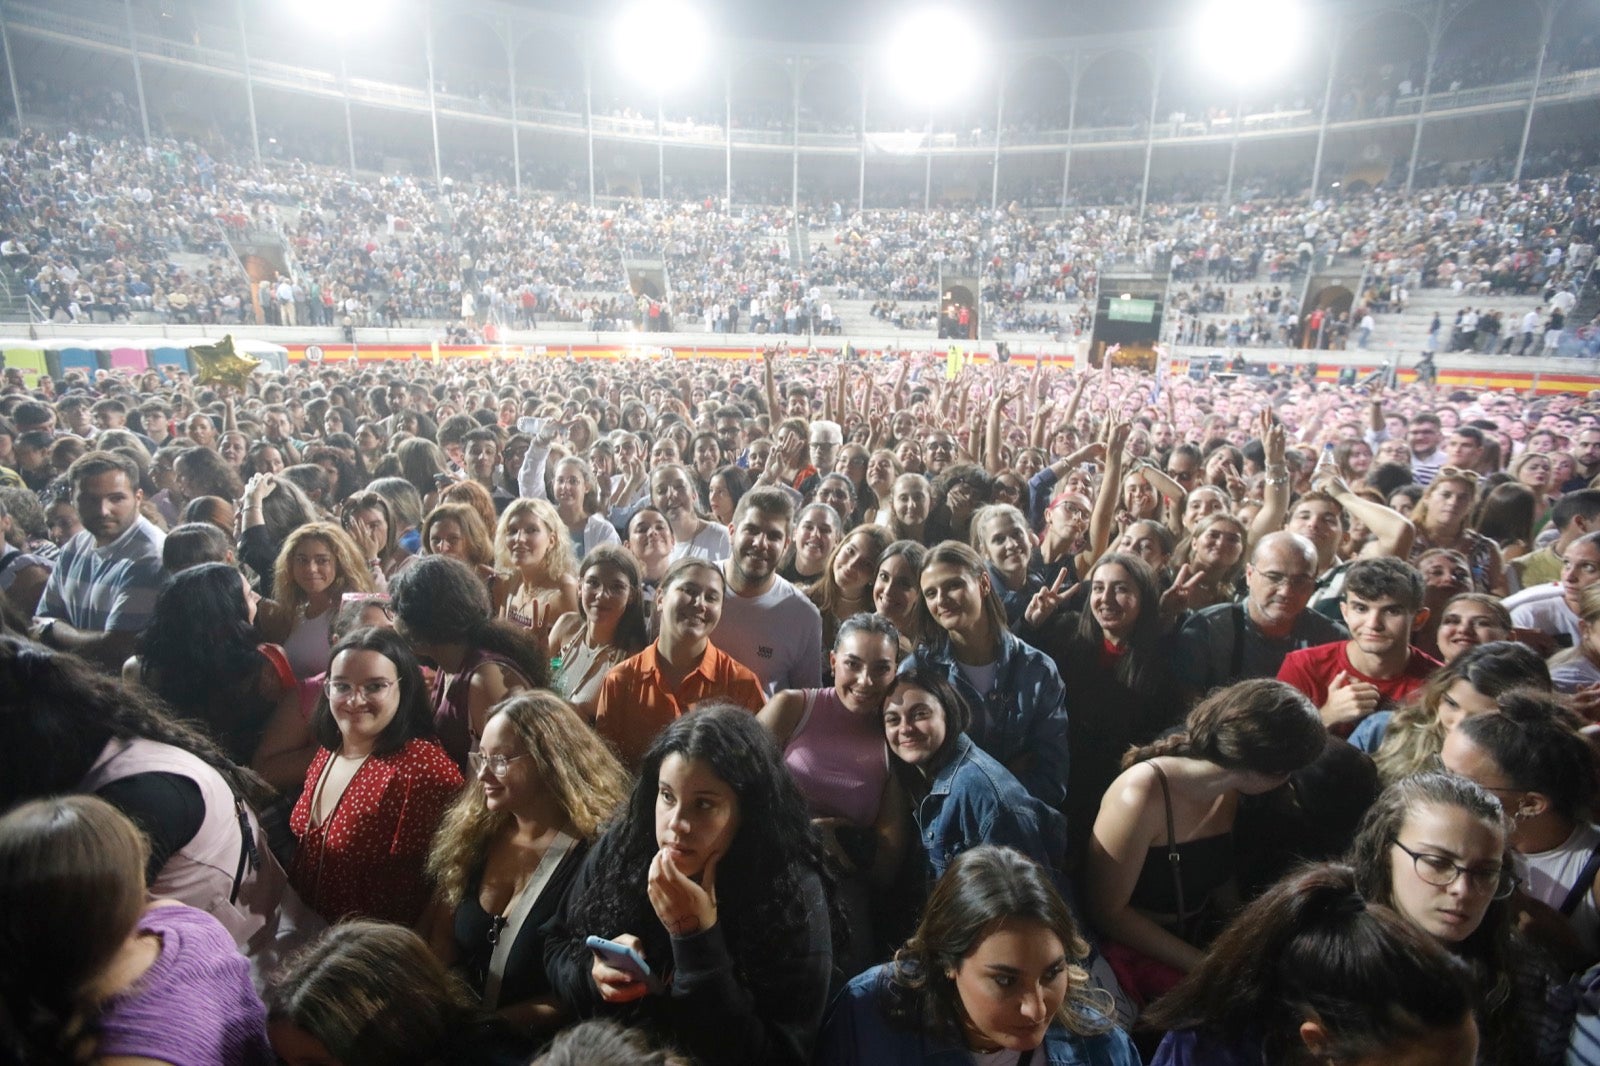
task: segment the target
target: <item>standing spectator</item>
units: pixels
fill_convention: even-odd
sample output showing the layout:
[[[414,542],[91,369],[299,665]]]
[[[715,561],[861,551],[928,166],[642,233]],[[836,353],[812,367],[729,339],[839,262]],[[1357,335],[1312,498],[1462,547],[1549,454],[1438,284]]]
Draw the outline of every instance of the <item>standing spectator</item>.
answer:
[[[822,664],[822,621],[818,609],[800,590],[777,574],[778,564],[789,538],[794,514],[792,501],[785,491],[770,487],[754,489],[742,499],[735,513],[733,551],[722,567],[729,593],[722,605],[725,624],[719,645],[739,663],[748,664],[769,696],[781,689],[820,687]]]

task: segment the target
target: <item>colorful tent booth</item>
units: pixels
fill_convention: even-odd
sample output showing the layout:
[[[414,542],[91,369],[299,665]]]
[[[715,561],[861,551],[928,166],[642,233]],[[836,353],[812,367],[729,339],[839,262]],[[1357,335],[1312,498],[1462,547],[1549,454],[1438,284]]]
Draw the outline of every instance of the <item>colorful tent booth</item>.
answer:
[[[109,369],[116,371],[141,372],[149,367],[145,341],[112,339],[100,341],[98,346],[105,354]]]
[[[95,347],[94,342],[77,339],[57,339],[43,342],[48,367],[52,376],[59,379],[66,373],[80,371],[86,373],[91,381],[103,370],[109,367],[109,356],[103,357],[103,353]]]
[[[37,387],[41,377],[50,373],[43,343],[22,338],[0,339],[0,356],[6,369],[21,370],[25,387],[31,389]]]
[[[179,369],[189,373],[193,373],[193,363],[186,344],[166,339],[155,339],[144,342],[146,365],[153,369],[170,368]]]
[[[283,346],[264,341],[252,340],[241,340],[236,338],[234,342],[235,350],[242,355],[247,355],[260,361],[265,369],[280,372],[286,371],[288,367],[288,349]]]

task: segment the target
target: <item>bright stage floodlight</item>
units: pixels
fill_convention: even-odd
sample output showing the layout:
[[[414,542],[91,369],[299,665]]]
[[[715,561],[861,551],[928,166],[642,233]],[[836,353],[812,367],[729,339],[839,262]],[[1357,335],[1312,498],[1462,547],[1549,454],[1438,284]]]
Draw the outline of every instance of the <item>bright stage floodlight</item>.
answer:
[[[326,32],[340,40],[350,39],[360,32],[384,25],[392,0],[292,0],[292,7],[303,24]]]
[[[954,8],[934,8],[908,13],[891,33],[888,44],[887,71],[890,82],[905,100],[932,108],[953,102],[972,87],[984,57],[982,38],[974,21]]]
[[[1297,0],[1212,0],[1199,9],[1194,27],[1194,50],[1211,73],[1237,86],[1247,86],[1265,81],[1283,72],[1298,58],[1304,30],[1304,13]]]
[[[681,86],[699,75],[708,50],[708,31],[702,14],[695,8],[678,0],[639,0],[619,14],[615,30],[616,57],[621,69],[634,78],[660,92]]]

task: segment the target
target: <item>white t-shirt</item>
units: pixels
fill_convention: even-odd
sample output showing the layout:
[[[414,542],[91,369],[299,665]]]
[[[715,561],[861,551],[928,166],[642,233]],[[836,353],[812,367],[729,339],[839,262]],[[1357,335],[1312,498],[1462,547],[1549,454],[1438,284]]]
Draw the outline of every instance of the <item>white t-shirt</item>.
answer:
[[[724,599],[721,619],[711,638],[712,643],[756,674],[768,696],[781,689],[817,688],[821,685],[822,633],[820,613],[815,605],[790,582],[774,574],[772,587],[755,598],[737,595],[730,586]]]
[[[1562,598],[1562,586],[1558,583],[1547,583],[1525,590],[1505,599],[1503,603],[1510,613],[1513,626],[1519,628],[1534,629],[1557,637],[1565,635],[1571,639],[1568,646],[1575,645],[1581,638],[1578,618]]]
[[[676,543],[670,557],[673,561],[688,556],[704,559],[714,564],[719,564],[731,555],[731,540],[727,529],[716,522],[707,522],[698,533],[688,541]],[[721,640],[714,640],[718,647],[724,646]]]

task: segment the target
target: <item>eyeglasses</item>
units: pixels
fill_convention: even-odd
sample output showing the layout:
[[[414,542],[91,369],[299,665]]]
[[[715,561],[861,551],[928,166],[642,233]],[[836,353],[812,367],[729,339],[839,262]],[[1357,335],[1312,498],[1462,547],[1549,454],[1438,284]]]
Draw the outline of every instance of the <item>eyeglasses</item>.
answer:
[[[1426,883],[1435,887],[1448,887],[1463,875],[1467,878],[1469,888],[1478,891],[1491,891],[1493,900],[1507,899],[1521,883],[1520,878],[1503,867],[1488,869],[1474,869],[1463,866],[1444,856],[1428,853],[1419,853],[1394,840],[1394,845],[1411,857],[1418,877]]]
[[[331,702],[345,702],[351,700],[358,694],[368,703],[382,699],[392,687],[398,684],[397,679],[378,679],[356,684],[339,681],[329,681],[324,685]]]
[[[1304,574],[1287,574],[1275,571],[1252,571],[1255,575],[1263,579],[1272,587],[1303,587],[1315,583],[1315,579],[1312,575]]]
[[[512,762],[530,757],[527,753],[510,756],[501,754],[485,755],[481,752],[470,752],[468,756],[468,764],[474,776],[480,775],[486,766],[493,777],[502,778],[508,771]]]

